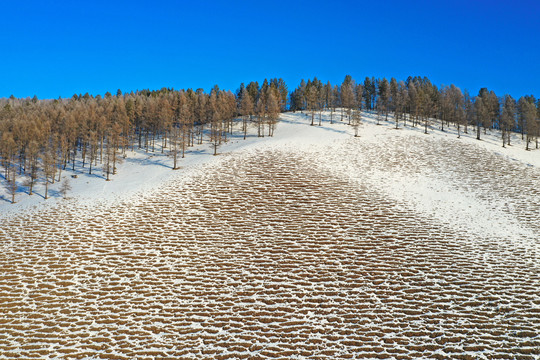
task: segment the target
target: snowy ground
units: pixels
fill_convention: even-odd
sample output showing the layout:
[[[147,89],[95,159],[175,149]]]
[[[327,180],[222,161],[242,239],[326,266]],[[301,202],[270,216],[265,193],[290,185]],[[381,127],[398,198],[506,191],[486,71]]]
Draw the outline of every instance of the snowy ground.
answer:
[[[422,133],[424,128],[395,130],[390,122],[377,127],[375,117],[366,113],[359,138],[354,138],[350,127],[340,122],[330,125],[326,115],[322,126],[309,126],[310,119],[300,114],[283,114],[274,138],[237,140],[222,147],[222,155],[213,158],[207,145],[182,160],[182,170],[170,171],[170,160],[160,154],[137,154],[123,164],[111,182],[82,175],[72,181],[71,199],[48,199],[20,195],[18,204],[1,203],[0,236],[2,273],[0,277],[0,359],[27,358],[149,359],[250,358],[467,358],[540,358],[540,150],[526,152],[517,135],[511,148],[503,149],[495,132],[478,141],[467,135],[458,140],[454,131]]]

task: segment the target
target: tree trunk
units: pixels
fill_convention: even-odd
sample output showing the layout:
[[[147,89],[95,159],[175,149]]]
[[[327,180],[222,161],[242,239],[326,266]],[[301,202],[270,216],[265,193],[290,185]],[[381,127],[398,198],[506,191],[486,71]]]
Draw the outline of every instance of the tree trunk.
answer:
[[[93,152],[94,150],[92,146],[90,150],[89,168],[89,172],[90,176],[92,172],[93,156]]]
[[[116,154],[117,148],[115,147],[117,146],[113,147],[113,159],[112,174],[115,175],[116,173]]]
[[[61,164],[59,164],[58,175],[58,180],[56,181],[60,181],[61,179],[62,168]]]
[[[183,127],[182,138],[182,158],[184,158],[185,154],[186,140],[186,136],[187,135],[188,139],[188,143],[189,141],[189,135],[190,134],[186,134],[186,132],[185,126]]]
[[[29,195],[33,195],[33,191],[34,179],[32,175],[31,174],[30,182],[29,191]]]
[[[107,149],[106,170],[106,181],[110,181],[110,158],[109,149]]]
[[[72,162],[72,171],[76,170],[75,169],[76,153],[76,147],[74,147]]]
[[[100,139],[100,162],[102,165],[103,159],[103,136],[101,136]]]
[[[87,145],[85,144],[83,145],[82,154],[82,165],[83,169],[85,165],[86,155],[87,150],[86,147]]]
[[[13,171],[13,175],[12,182],[13,183],[9,184],[10,190],[12,196],[11,203],[14,204],[15,202],[15,195],[17,190],[16,177],[16,173],[17,172]]]

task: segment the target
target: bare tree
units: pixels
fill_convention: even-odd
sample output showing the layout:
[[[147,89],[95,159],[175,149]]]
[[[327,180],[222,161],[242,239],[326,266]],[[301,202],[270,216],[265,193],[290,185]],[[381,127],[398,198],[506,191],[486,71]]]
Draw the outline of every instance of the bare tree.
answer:
[[[258,99],[256,107],[256,111],[258,130],[258,137],[264,137],[264,121],[266,113],[265,105],[263,100],[262,97]]]
[[[243,135],[244,141],[247,136],[248,124],[248,120],[253,113],[254,107],[253,100],[245,87],[240,94],[240,107],[239,111],[242,118],[242,129]]]
[[[348,118],[348,123],[350,126],[351,118],[351,113],[354,106],[355,101],[353,89],[353,85],[352,80],[346,78],[341,87],[341,106],[346,110]]]
[[[277,122],[279,115],[280,111],[280,107],[273,93],[270,93],[267,100],[267,104],[268,124],[268,136],[273,136],[275,125]]]
[[[355,108],[352,112],[351,117],[352,115],[351,124],[354,129],[354,136],[357,137],[359,136],[359,127],[361,123],[361,111],[356,109]]]
[[[17,182],[16,179],[17,172],[14,170],[10,172],[10,177],[7,181],[7,188],[8,192],[11,196],[11,203],[14,204],[15,202],[15,196],[17,192],[18,188]]]
[[[515,122],[516,109],[515,108],[515,100],[509,95],[505,95],[502,113],[501,116],[501,121],[500,126],[502,134],[502,145],[504,148],[506,144],[510,146],[510,132]]]
[[[210,124],[210,142],[214,150],[213,156],[217,155],[217,148],[221,145],[222,139],[222,113],[218,103],[218,95],[217,91],[212,91],[209,100],[207,109],[209,110]]]
[[[311,124],[309,125],[313,126],[314,124],[314,120],[317,104],[318,96],[318,92],[316,86],[312,84],[312,83],[308,81],[308,85],[306,87],[306,92],[307,108],[311,113]]]
[[[519,106],[519,110],[522,124],[525,129],[525,133],[526,151],[530,150],[530,143],[533,137],[536,133],[536,128],[537,124],[536,119],[536,109],[533,97],[521,97],[518,102]]]
[[[65,178],[62,182],[60,186],[59,190],[63,197],[64,198],[66,198],[67,193],[72,190],[72,188],[68,178]]]

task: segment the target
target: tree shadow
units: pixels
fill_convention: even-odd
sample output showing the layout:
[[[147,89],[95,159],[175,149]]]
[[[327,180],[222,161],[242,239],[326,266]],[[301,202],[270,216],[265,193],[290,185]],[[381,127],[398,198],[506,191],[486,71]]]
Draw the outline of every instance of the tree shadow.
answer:
[[[8,198],[8,197],[4,195],[0,195],[0,200],[2,200],[6,202],[11,203],[11,198]]]
[[[203,149],[192,149],[194,150],[189,150],[189,152],[186,152],[186,156],[191,155],[203,155],[208,154],[210,153]]]
[[[61,192],[58,190],[54,190],[52,189],[48,191],[48,197],[51,198],[61,198],[62,196]]]
[[[153,165],[161,166],[167,168],[171,168],[172,170],[172,164],[170,165],[165,164],[160,157],[162,156],[153,156],[151,155],[144,159],[136,158],[131,158],[127,157],[124,161],[126,163],[144,166]]]
[[[303,124],[306,126],[322,129],[326,131],[329,131],[337,133],[343,134],[347,132],[346,130],[341,130],[330,127],[325,124],[332,125],[334,125],[338,123],[334,120],[334,124],[330,124],[328,119],[323,119],[322,124],[323,125],[318,126],[318,119],[316,122],[315,121],[313,126],[309,124]],[[279,123],[294,124],[298,124],[298,122],[296,121],[284,119],[280,119],[278,123],[279,126]]]

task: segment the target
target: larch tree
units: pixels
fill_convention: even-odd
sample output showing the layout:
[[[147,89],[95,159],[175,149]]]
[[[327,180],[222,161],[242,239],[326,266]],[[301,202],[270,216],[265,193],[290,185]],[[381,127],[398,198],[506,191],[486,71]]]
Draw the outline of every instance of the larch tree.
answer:
[[[487,128],[493,128],[495,124],[496,124],[500,114],[500,106],[499,99],[495,93],[494,91],[490,91],[488,95],[488,120],[484,125],[484,133],[486,133]]]
[[[44,152],[42,156],[42,167],[44,183],[45,186],[44,199],[48,199],[48,193],[49,177],[54,179],[55,171],[55,160],[54,151],[52,141],[48,140],[47,147]]]
[[[17,172],[13,170],[10,174],[10,178],[8,179],[7,180],[7,188],[8,192],[11,196],[11,203],[14,204],[15,202],[15,197],[18,189],[17,178]]]
[[[319,115],[319,124],[317,125],[321,126],[322,124],[322,114],[325,108],[326,104],[326,93],[324,85],[320,82],[319,82],[317,86],[317,108]]]
[[[452,104],[451,100],[450,87],[442,85],[439,94],[439,101],[440,105],[439,111],[441,123],[441,131],[445,132],[444,131],[445,121],[448,121],[451,112]]]
[[[397,80],[393,77],[392,77],[389,84],[390,99],[389,102],[391,111],[394,113],[394,117],[396,114],[396,112],[398,104],[398,85]]]
[[[504,98],[504,102],[501,116],[501,120],[500,127],[502,135],[502,146],[504,147],[511,144],[510,137],[511,139],[511,130],[515,123],[515,118],[516,112],[515,101],[512,96],[507,94]]]
[[[276,98],[281,111],[285,111],[287,106],[287,99],[289,95],[289,93],[288,88],[285,82],[282,78],[278,78],[280,79],[274,79],[273,82],[274,83],[277,90]]]
[[[180,92],[179,94],[171,98],[170,101],[172,113],[172,120],[171,125],[169,131],[169,145],[170,147],[169,154],[173,159],[173,163],[172,170],[178,170],[177,161],[179,152],[181,147],[184,147],[185,136],[183,132],[182,119],[182,114],[185,104],[185,97],[183,92]],[[179,144],[182,137],[182,145]]]
[[[406,103],[408,96],[406,85],[402,80],[398,84],[398,88],[395,97],[395,108],[394,112],[395,118],[395,128],[398,129],[399,125],[399,120],[404,117]]]
[[[27,152],[29,159],[29,179],[28,183],[29,191],[29,195],[33,195],[33,190],[34,184],[37,178],[38,178],[39,162],[40,147],[38,141],[32,140],[29,144],[27,148]]]
[[[335,111],[334,104],[334,91],[330,81],[328,81],[324,88],[325,95],[326,101],[326,108],[330,110],[330,124],[333,124],[333,112]]]
[[[530,150],[530,143],[536,133],[536,128],[537,124],[536,119],[536,109],[534,97],[530,96],[524,96],[519,99],[518,104],[519,111],[522,124],[524,128],[525,135],[526,151]]]
[[[372,110],[374,104],[373,100],[375,97],[376,86],[373,79],[368,78],[370,77],[366,77],[364,81],[364,93],[363,93],[365,100],[366,109],[368,110]]]
[[[361,111],[357,109],[353,109],[355,110],[352,110],[351,119],[351,124],[354,130],[354,136],[357,137],[359,136],[359,127],[361,123]]]
[[[408,85],[408,100],[409,116],[412,117],[412,126],[415,127],[418,121],[418,96],[416,88],[416,85],[411,81]]]
[[[487,106],[486,104],[487,100],[487,88],[482,88],[479,93],[479,95],[475,98],[474,105],[475,110],[476,130],[476,139],[481,141],[481,128],[482,124],[486,122],[489,116]]]
[[[209,132],[211,146],[212,146],[214,151],[213,156],[217,155],[217,148],[221,145],[222,139],[222,114],[221,109],[218,102],[218,96],[219,90],[212,90],[207,105],[207,116],[209,121],[210,127],[210,134]]]
[[[332,107],[331,114],[335,113],[337,108],[340,107],[340,92],[339,87],[338,85],[334,85],[333,90],[333,102],[331,106]]]
[[[242,118],[242,129],[244,141],[247,137],[248,123],[249,119],[253,113],[254,109],[254,105],[253,100],[251,96],[248,92],[247,89],[243,89],[240,95],[240,107],[239,111]]]
[[[347,75],[344,80],[342,84],[340,90],[341,96],[342,118],[343,116],[343,109],[345,109],[347,113],[348,119],[348,123],[350,126],[351,118],[351,112],[355,105],[354,87],[355,85],[350,75]]]
[[[490,91],[486,88],[481,88],[479,93],[475,100],[476,121],[477,131],[477,139],[480,140],[480,127],[484,127],[484,133],[486,133],[486,129],[490,127],[495,123],[499,113],[499,104],[498,99],[494,92]]]
[[[388,111],[389,107],[390,91],[389,84],[387,79],[383,78],[380,82],[378,92],[379,90],[379,100],[377,106],[379,112],[384,112],[386,122],[388,119]],[[378,120],[377,125],[379,125],[379,115],[377,118]]]
[[[268,127],[268,136],[273,136],[276,124],[278,120],[280,111],[280,106],[278,102],[278,101],[273,93],[270,93],[267,100]]]
[[[181,130],[181,135],[180,139],[181,145],[181,157],[184,158],[185,157],[186,147],[192,146],[193,132],[193,106],[192,101],[190,101],[189,93],[182,90],[179,94],[178,99],[178,107],[176,112],[177,120],[177,126],[179,126]]]
[[[318,92],[316,86],[308,80],[308,84],[306,87],[305,93],[307,104],[307,108],[311,113],[311,124],[309,125],[313,126],[314,124],[315,112],[316,112],[318,97]]]
[[[465,90],[464,93],[464,109],[465,113],[464,128],[464,133],[468,135],[468,126],[473,123],[473,120],[475,116],[473,99],[472,98],[467,90]]]
[[[63,197],[64,198],[66,198],[68,191],[72,190],[72,188],[68,178],[65,178],[62,182],[60,187],[59,190]]]
[[[266,114],[266,106],[264,102],[262,97],[258,99],[256,107],[257,126],[258,128],[258,137],[264,137],[264,125]]]
[[[449,89],[450,116],[454,119],[457,127],[458,137],[459,139],[461,136],[461,127],[465,119],[464,98],[461,89],[452,84]]]

